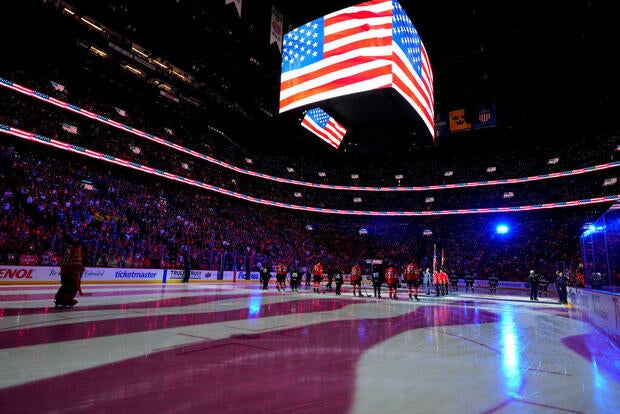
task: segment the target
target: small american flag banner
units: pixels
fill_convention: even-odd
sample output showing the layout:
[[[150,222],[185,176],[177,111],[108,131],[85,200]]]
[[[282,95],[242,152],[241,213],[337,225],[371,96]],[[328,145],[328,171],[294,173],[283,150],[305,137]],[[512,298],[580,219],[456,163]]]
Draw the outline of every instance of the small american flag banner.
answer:
[[[270,44],[276,43],[280,51],[282,51],[282,43],[283,21],[283,16],[280,10],[273,5],[272,6],[271,22],[270,27]]]
[[[65,86],[56,82],[52,81],[50,81],[51,84],[54,89],[58,91],[63,92],[65,91]]]
[[[314,108],[307,111],[301,123],[302,126],[335,148],[338,148],[346,132],[346,129],[327,113],[319,108]]]
[[[448,177],[453,175],[453,171],[446,171],[445,173],[444,171],[444,176]]]
[[[78,134],[78,130],[77,126],[72,125],[65,123],[62,124],[62,129],[69,133],[74,134]]]
[[[435,201],[434,197],[427,197],[425,200],[426,203],[433,203]]]
[[[226,0],[225,3],[226,5],[230,4],[234,4],[234,5],[237,10],[239,17],[241,17],[242,13],[242,0]]]
[[[495,103],[488,105],[478,105],[476,112],[477,112],[477,117],[473,120],[472,125],[474,129],[479,129],[496,126],[496,107]]]
[[[487,167],[486,172],[494,172],[498,169],[494,166],[490,167]]]
[[[125,117],[127,116],[126,111],[120,108],[116,107],[115,106],[115,111],[121,116]]]
[[[513,192],[504,192],[503,194],[503,198],[512,198],[514,196]]]
[[[552,158],[548,160],[547,164],[551,165],[553,164],[557,164],[559,161],[559,157],[554,157],[556,158]]]
[[[603,186],[608,186],[613,185],[617,183],[617,177],[612,177],[614,178],[609,178],[604,180]]]

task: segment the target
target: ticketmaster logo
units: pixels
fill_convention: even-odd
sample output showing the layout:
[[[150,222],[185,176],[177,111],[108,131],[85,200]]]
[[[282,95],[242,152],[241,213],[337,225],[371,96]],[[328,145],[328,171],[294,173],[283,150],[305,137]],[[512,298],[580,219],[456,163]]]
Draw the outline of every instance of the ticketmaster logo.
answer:
[[[134,272],[122,271],[119,271],[115,272],[115,278],[120,279],[155,279],[157,274],[158,273],[152,272]]]

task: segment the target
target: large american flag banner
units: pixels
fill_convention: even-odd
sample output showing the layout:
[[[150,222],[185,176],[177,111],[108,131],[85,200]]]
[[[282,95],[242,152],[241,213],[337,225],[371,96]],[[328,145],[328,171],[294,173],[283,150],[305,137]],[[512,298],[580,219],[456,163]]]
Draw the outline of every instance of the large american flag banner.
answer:
[[[428,55],[418,34],[411,21],[397,1],[393,0],[371,0],[324,16],[299,27],[286,34],[283,39],[283,52],[280,99],[280,113],[293,109],[340,96],[384,88],[392,88],[401,94],[422,119],[430,132],[434,137],[434,114],[433,77]]]
[[[335,148],[338,149],[347,130],[327,113],[323,110],[319,108],[314,108],[307,111],[301,123],[301,125]]]

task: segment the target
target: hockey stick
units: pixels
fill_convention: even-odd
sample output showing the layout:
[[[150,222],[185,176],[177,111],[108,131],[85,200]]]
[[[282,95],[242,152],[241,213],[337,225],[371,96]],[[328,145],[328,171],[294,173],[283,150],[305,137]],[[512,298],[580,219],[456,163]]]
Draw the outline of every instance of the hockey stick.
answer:
[[[363,281],[363,277],[362,276],[361,283],[361,284],[367,297],[371,297],[371,295],[367,293],[366,287]]]

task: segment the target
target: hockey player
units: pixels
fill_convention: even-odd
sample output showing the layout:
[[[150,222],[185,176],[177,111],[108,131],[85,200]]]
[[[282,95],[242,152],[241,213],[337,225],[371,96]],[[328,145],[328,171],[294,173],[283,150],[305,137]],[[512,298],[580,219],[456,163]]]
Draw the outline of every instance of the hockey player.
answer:
[[[397,290],[399,281],[398,274],[395,267],[390,264],[386,269],[385,274],[385,280],[388,286],[388,295],[390,299],[398,300],[397,294]]]
[[[548,289],[549,281],[545,275],[541,273],[539,280],[539,296],[549,297],[548,296]]]
[[[313,291],[316,293],[320,293],[320,287],[323,277],[323,268],[322,263],[318,262],[312,267],[313,285]]]
[[[435,286],[436,292],[435,296],[438,297],[442,295],[442,283],[440,271],[439,269],[435,269],[433,273],[433,283]]]
[[[475,280],[474,275],[472,270],[470,269],[471,270],[467,271],[464,278],[466,287],[466,293],[468,293],[470,288],[472,293],[474,293],[474,282]]]
[[[285,290],[285,286],[287,270],[286,266],[283,262],[279,262],[276,266],[276,286],[278,290],[284,292]]]
[[[327,282],[325,286],[327,289],[331,290],[335,274],[336,268],[333,266],[329,266],[327,272]]]
[[[449,275],[449,280],[452,292],[458,292],[458,276],[456,273],[452,272]]]
[[[440,269],[441,276],[443,284],[443,295],[448,295],[449,291],[449,276],[445,267],[442,266]]]
[[[358,294],[361,298],[362,294],[361,287],[362,279],[362,275],[360,266],[356,264],[352,267],[351,272],[351,282],[353,294],[353,296],[356,296],[356,289]]]
[[[489,291],[490,295],[495,295],[499,281],[499,280],[498,276],[494,273],[488,277]]]
[[[416,301],[419,301],[418,295],[418,291],[419,287],[422,283],[422,279],[418,268],[415,263],[410,263],[405,265],[404,274],[404,278],[407,285],[408,295],[410,302],[414,297]]]

